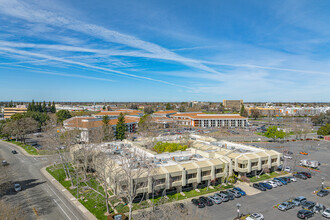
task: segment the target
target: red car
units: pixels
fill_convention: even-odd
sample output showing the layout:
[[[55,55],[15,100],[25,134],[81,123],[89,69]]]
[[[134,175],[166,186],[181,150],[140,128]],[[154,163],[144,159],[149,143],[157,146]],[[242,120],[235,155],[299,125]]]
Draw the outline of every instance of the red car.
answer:
[[[311,173],[307,172],[298,172],[298,174],[301,174],[307,177],[307,178],[311,178],[311,176],[312,178]]]

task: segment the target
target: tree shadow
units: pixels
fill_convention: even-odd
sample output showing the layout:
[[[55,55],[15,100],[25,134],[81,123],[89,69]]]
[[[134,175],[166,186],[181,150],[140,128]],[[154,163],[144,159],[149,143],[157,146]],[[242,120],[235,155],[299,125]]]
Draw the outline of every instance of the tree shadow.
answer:
[[[21,191],[23,191],[32,188],[41,184],[45,183],[46,181],[39,182],[35,182],[39,179],[30,179],[26,180],[18,181],[12,182],[14,181],[8,181],[1,184],[0,185],[0,198],[7,195],[15,195],[20,192],[20,191],[16,192],[14,188],[14,184],[20,184],[21,188]]]

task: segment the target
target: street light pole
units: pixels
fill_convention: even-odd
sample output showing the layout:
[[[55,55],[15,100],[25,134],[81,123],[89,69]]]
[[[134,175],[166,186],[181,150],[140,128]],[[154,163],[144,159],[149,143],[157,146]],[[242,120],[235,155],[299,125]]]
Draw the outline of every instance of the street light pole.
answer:
[[[238,203],[236,204],[237,208],[237,219],[240,219],[240,210],[241,204]]]
[[[324,189],[324,179],[325,181],[324,177],[321,178],[322,182],[322,189]]]

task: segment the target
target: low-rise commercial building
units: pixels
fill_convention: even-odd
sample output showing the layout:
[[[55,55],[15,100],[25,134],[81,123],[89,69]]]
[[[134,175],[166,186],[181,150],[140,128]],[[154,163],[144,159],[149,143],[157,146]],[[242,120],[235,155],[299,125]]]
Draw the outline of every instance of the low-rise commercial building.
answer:
[[[141,194],[162,193],[179,192],[209,185],[218,184],[226,182],[227,178],[235,175],[239,176],[254,175],[264,170],[274,171],[282,163],[281,158],[282,154],[273,150],[268,150],[226,141],[216,141],[211,137],[206,138],[195,135],[191,135],[191,147],[184,151],[179,151],[171,153],[164,153],[158,154],[151,150],[145,149],[143,141],[129,141],[105,143],[93,148],[101,151],[108,155],[117,155],[117,159],[108,159],[117,161],[119,167],[121,166],[118,158],[124,157],[131,158],[139,158],[130,154],[138,155],[143,155],[144,160],[151,163],[151,168],[141,176],[135,178],[133,182],[138,183],[137,192]],[[113,190],[116,194],[120,195],[127,185],[127,183],[116,182],[120,185],[113,186]],[[143,161],[140,159],[136,159],[136,163],[133,167],[143,166]],[[75,152],[79,152],[80,146],[71,152],[74,158]],[[119,184],[125,184],[124,188]],[[109,180],[110,185],[114,183]],[[102,161],[109,164],[109,161]]]
[[[236,109],[238,112],[243,104],[243,100],[223,100],[223,105],[225,108]]]
[[[25,105],[18,105],[15,107],[5,107],[3,108],[4,112],[4,118],[7,119],[11,117],[13,115],[17,113],[23,113],[27,112],[27,109]]]

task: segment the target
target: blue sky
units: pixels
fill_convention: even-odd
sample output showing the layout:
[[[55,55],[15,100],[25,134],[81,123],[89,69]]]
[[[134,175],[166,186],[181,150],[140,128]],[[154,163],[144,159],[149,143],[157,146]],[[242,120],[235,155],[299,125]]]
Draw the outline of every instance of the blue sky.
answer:
[[[92,0],[0,0],[0,100],[103,101],[189,101],[193,100],[212,101],[220,101],[224,99],[243,99],[247,101],[305,101],[330,102],[330,2],[318,0],[313,1],[295,0],[272,1],[264,0],[206,1],[182,0],[134,1]]]

